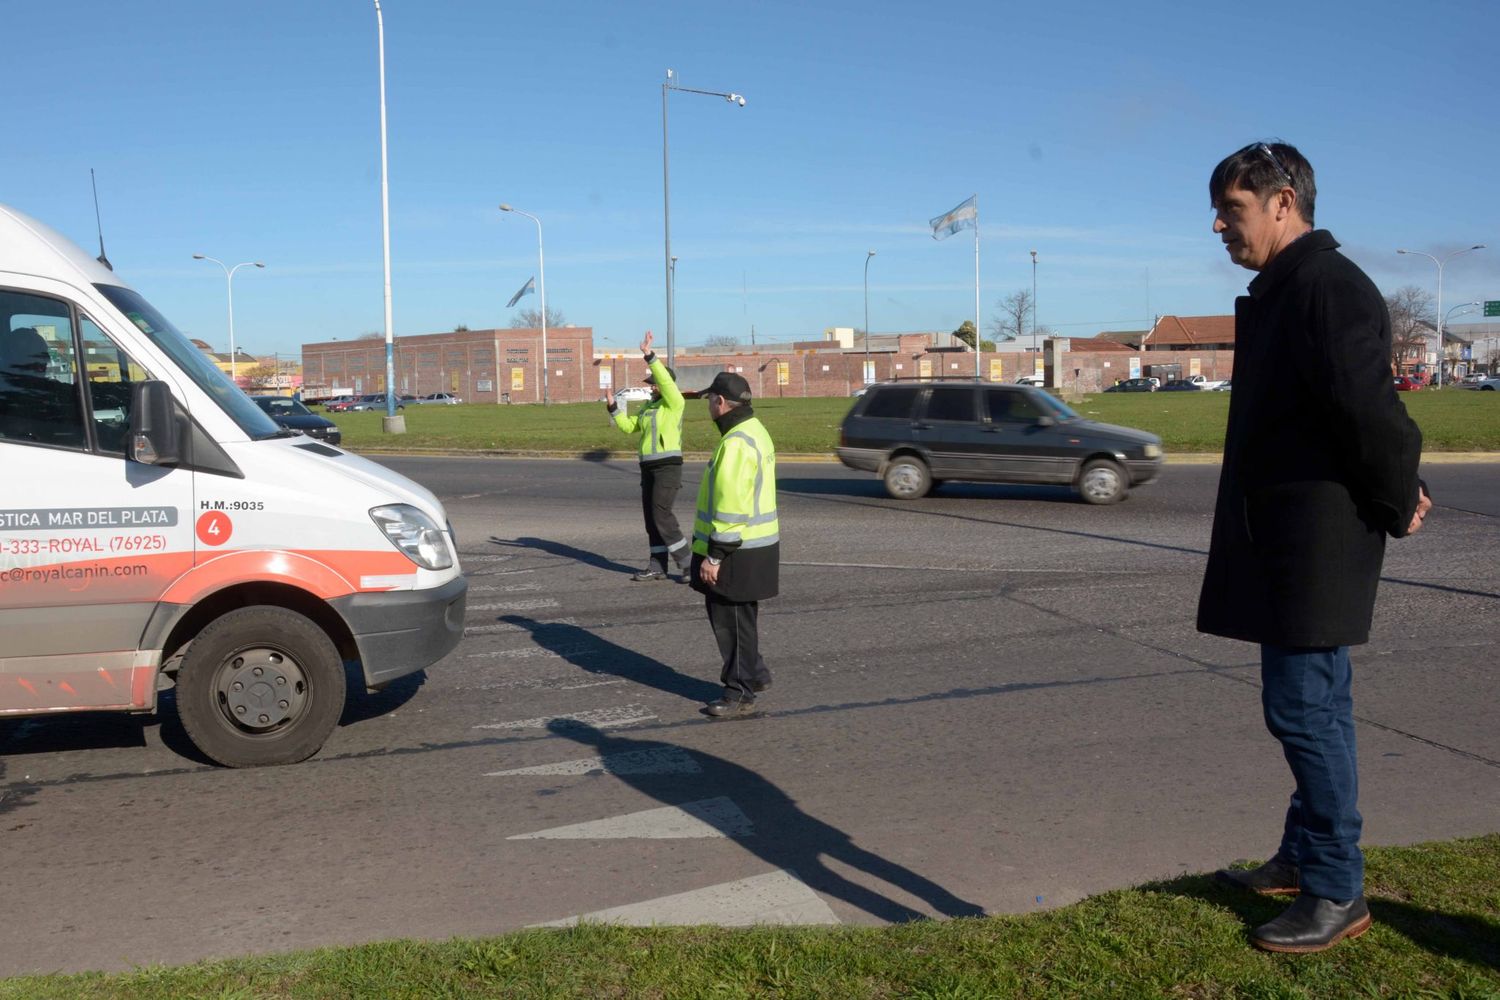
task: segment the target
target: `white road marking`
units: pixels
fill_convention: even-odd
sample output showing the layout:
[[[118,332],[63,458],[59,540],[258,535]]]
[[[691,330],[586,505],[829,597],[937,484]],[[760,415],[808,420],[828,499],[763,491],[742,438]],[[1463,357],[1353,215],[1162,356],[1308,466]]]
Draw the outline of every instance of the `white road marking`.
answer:
[[[484,776],[575,776],[599,773],[615,775],[677,774],[701,774],[701,767],[689,753],[676,746],[619,753],[488,773]]]
[[[939,565],[934,566],[800,561],[782,561],[781,565],[824,568],[834,568],[977,573],[1043,574],[1054,575],[1079,573],[1077,569],[1020,568],[1015,567]],[[1146,570],[1111,570],[1109,575],[1144,575],[1157,572]]]
[[[531,626],[527,626],[515,623],[500,623],[491,625],[465,626],[464,635],[501,634],[521,632],[530,632],[535,629]],[[576,619],[570,617],[550,620],[537,624],[543,626],[576,625]]]
[[[507,840],[552,839],[662,839],[745,838],[754,836],[753,823],[728,797],[717,797],[676,806],[663,807],[508,837]]]
[[[500,586],[491,586],[470,588],[470,592],[492,592],[505,593],[534,592],[542,589],[542,585],[534,583]],[[496,610],[510,607],[506,602],[496,604],[468,604],[465,610],[476,611]]]
[[[654,720],[658,718],[643,705],[628,705],[616,708],[607,708],[552,716],[477,725],[471,728],[493,730],[540,729],[555,721],[574,721],[602,729],[629,725],[639,722]]]
[[[534,646],[515,649],[493,651],[465,654],[465,658],[506,659],[559,658],[576,655],[580,653],[599,649],[596,644],[583,644],[552,649]]]
[[[616,924],[628,926],[685,925],[747,926],[756,925],[834,925],[842,923],[823,899],[790,871],[780,870],[766,874],[536,925],[540,927],[563,927],[585,922]]]
[[[507,602],[479,605],[468,605],[466,611],[472,611],[481,610],[485,611],[502,610],[521,611],[555,607],[560,606],[557,600],[546,598],[536,598]]]
[[[479,563],[502,562],[512,560],[517,557],[513,554],[498,555],[496,554],[487,554],[465,555],[460,554],[460,559],[466,563]],[[475,494],[472,496],[479,496],[483,494]]]

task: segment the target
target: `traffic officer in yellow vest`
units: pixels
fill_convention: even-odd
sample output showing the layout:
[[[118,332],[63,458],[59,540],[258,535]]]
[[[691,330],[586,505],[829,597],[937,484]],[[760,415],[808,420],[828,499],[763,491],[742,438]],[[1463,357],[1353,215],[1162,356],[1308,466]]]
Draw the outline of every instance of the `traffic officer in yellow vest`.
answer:
[[[757,693],[771,687],[772,677],[758,647],[758,603],[777,595],[779,568],[779,526],[776,502],[775,452],[771,438],[752,410],[750,385],[742,375],[722,371],[699,396],[707,401],[710,415],[723,436],[702,477],[697,503],[692,544],[692,586],[705,595],[708,617],[724,661],[721,673],[722,697],[705,705],[704,712],[716,718],[752,712]]]
[[[647,330],[640,347],[651,374],[644,381],[652,386],[652,399],[634,416],[607,396],[605,402],[616,426],[625,433],[639,434],[639,454],[642,509],[648,538],[649,553],[646,567],[632,576],[633,581],[654,581],[667,579],[669,556],[676,564],[682,582],[687,582],[689,548],[672,507],[681,485],[683,459],[681,442],[685,400],[675,383],[675,372],[659,360],[652,349],[653,334]]]

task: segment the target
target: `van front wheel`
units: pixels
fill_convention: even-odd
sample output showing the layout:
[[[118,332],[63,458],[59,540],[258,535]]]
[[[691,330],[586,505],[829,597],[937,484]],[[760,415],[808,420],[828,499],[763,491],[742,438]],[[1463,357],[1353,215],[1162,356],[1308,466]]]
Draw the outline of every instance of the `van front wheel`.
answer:
[[[320,749],[337,724],[345,701],[346,685],[341,658],[329,637],[308,618],[278,606],[253,606],[232,611],[205,627],[186,649],[177,678],[176,700],[183,727],[196,748],[225,767],[245,767],[294,763],[310,757]]]

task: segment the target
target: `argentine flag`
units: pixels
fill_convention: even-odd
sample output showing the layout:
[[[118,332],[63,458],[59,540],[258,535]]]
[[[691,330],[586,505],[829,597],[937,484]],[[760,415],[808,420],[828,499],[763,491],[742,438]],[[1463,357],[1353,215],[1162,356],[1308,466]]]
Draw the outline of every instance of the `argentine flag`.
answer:
[[[977,227],[977,195],[974,195],[945,214],[930,220],[934,240],[943,240],[963,229]]]
[[[535,279],[533,275],[512,297],[507,304],[506,308],[513,308],[524,295],[535,292]]]

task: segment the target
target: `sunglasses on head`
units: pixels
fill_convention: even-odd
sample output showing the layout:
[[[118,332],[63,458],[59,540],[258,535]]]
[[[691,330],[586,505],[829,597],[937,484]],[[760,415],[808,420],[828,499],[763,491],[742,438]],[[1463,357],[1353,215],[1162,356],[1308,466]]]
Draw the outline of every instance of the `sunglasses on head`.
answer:
[[[1261,142],[1256,144],[1256,149],[1264,153],[1280,173],[1284,179],[1287,186],[1295,188],[1295,184],[1290,173],[1267,143]]]

